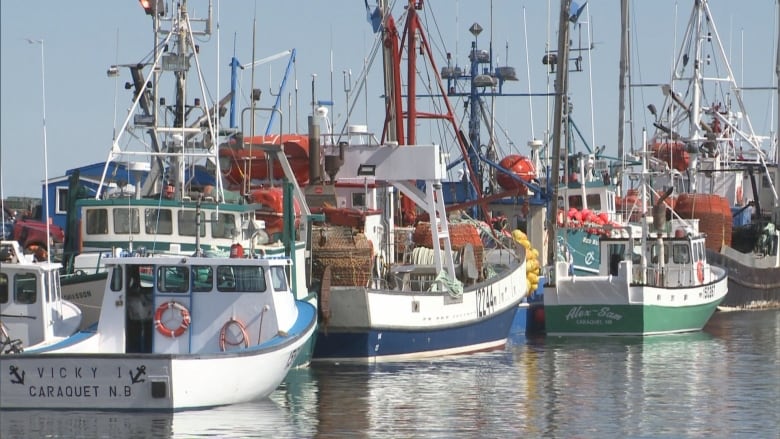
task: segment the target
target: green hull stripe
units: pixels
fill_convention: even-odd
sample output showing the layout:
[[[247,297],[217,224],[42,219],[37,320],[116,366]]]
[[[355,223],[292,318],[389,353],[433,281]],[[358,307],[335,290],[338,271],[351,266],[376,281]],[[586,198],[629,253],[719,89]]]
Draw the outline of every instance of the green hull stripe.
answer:
[[[618,335],[643,335],[694,331],[701,330],[713,314],[720,301],[716,301],[700,305],[679,307],[667,307],[647,305],[544,305],[545,329],[548,334]]]

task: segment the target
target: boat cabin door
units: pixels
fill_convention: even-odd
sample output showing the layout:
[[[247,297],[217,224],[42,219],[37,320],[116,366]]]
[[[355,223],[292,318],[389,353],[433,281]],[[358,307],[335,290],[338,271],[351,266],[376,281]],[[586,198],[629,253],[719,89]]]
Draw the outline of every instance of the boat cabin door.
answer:
[[[152,353],[153,323],[153,306],[152,287],[142,281],[142,273],[152,273],[151,266],[133,265],[127,264],[125,276],[127,304],[125,308],[125,352],[130,353]]]

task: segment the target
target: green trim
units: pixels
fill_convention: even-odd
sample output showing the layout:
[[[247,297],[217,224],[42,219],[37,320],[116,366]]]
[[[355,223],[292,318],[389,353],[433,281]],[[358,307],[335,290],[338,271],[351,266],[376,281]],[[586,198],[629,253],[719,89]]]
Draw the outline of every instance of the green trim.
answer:
[[[545,330],[550,335],[569,335],[573,334],[590,335],[645,335],[697,331],[702,329],[714,312],[720,300],[694,306],[666,307],[651,305],[545,305]]]

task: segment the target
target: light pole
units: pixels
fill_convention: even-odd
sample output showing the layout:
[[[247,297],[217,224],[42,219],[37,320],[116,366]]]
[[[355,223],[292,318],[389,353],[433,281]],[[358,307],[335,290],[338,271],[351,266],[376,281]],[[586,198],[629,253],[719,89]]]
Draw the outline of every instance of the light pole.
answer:
[[[44,165],[44,205],[47,241],[46,244],[46,254],[47,262],[50,262],[51,240],[49,221],[49,201],[48,178],[48,157],[46,121],[45,77],[45,63],[44,42],[43,38],[39,40],[27,38],[28,44],[40,44],[41,54],[41,70],[42,92],[42,114]]]

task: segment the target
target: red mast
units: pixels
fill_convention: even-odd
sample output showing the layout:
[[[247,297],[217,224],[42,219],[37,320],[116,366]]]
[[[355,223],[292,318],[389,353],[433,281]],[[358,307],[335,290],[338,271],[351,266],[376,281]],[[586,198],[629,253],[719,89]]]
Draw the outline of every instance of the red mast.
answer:
[[[397,28],[391,15],[387,15],[384,43],[385,47],[385,61],[391,61],[390,70],[385,66],[387,95],[386,99],[387,113],[382,140],[392,140],[391,132],[395,134],[396,139],[400,145],[412,145],[416,143],[416,119],[440,119],[448,121],[452,127],[478,198],[482,198],[482,186],[468,159],[469,155],[464,136],[457,125],[452,107],[447,96],[447,91],[438,72],[427,38],[417,12],[423,8],[424,0],[410,0],[407,9],[407,17],[402,36],[399,38]],[[426,56],[435,77],[439,93],[443,100],[447,113],[418,112],[416,105],[416,86],[418,43],[420,53]],[[405,113],[401,107],[403,101],[400,69],[404,46],[407,53],[407,108]],[[416,215],[414,202],[405,198],[402,201],[402,217],[405,225],[412,223]],[[480,204],[486,221],[491,219],[485,204]],[[406,118],[407,130],[406,140],[403,135],[403,122]],[[399,42],[406,41],[406,45],[399,46]]]

